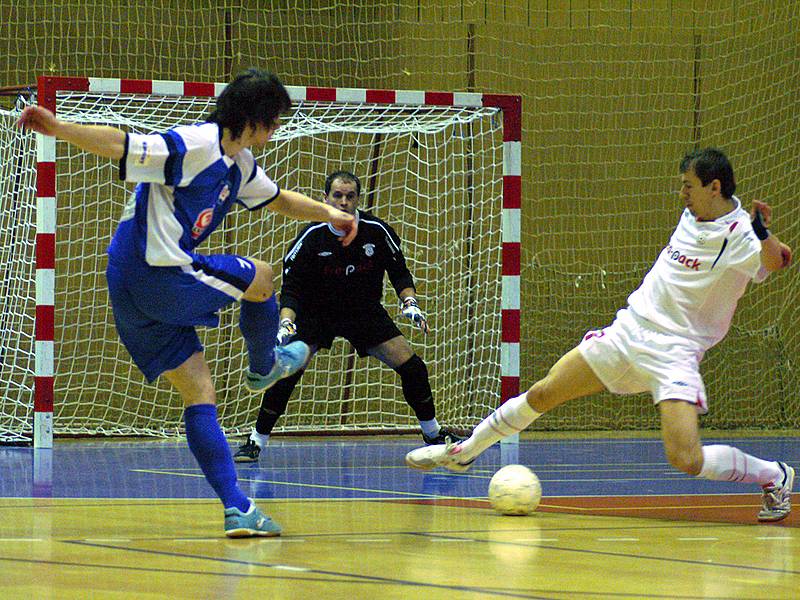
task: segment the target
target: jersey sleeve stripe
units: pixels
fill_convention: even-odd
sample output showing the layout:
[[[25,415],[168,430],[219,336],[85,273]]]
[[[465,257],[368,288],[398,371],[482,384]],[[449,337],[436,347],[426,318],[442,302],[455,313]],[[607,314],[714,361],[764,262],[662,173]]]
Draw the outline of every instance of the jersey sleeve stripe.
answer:
[[[309,227],[302,235],[301,235],[289,249],[284,257],[284,261],[291,260],[290,257],[296,249],[311,232],[321,227],[326,227],[328,223],[323,223]]]
[[[248,211],[252,211],[257,210],[266,206],[272,202],[280,195],[281,189],[276,184],[276,192],[273,196],[258,204],[253,206],[249,206],[240,199],[237,199],[237,203],[243,205]]]
[[[126,131],[125,136],[125,140],[123,154],[119,162],[119,177],[120,181],[125,181],[127,168],[126,164],[129,151],[130,136]]]
[[[182,159],[185,152],[185,146],[177,134],[170,132],[160,134],[168,147],[169,155],[164,166],[164,180],[166,185],[176,185],[180,183],[182,178]]]
[[[255,161],[253,161],[253,163],[250,175],[246,183],[250,183],[256,176],[259,167]]]
[[[376,221],[373,221],[366,219],[361,218],[361,222],[367,223],[375,225],[384,231],[386,238],[390,245],[394,250],[400,252],[400,247],[394,240],[388,229],[381,223]]]

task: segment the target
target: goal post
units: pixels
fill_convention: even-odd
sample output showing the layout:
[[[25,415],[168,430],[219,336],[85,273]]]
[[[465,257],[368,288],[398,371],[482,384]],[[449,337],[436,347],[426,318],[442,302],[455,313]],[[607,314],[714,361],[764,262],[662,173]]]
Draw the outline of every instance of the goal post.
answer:
[[[343,168],[358,174],[364,186],[361,206],[395,227],[433,330],[427,338],[399,319],[397,323],[429,367],[439,421],[455,428],[470,428],[502,400],[520,392],[521,97],[513,95],[287,86],[294,108],[258,159],[278,185],[320,198],[326,173]],[[117,181],[116,165],[48,136],[36,135],[22,153],[36,165],[28,189],[35,190],[35,243],[12,250],[20,266],[35,247],[32,294],[22,312],[34,315],[32,387],[21,386],[15,399],[0,399],[0,441],[20,434],[28,422],[36,447],[52,446],[52,434],[121,435],[175,435],[182,430],[182,407],[176,394],[163,382],[147,386],[116,338],[105,288],[105,252],[131,186]],[[356,360],[350,345],[338,339],[330,351],[319,352],[301,381],[276,432],[318,433],[404,432],[416,429],[416,420],[403,400],[397,374],[374,360]],[[225,84],[123,79],[42,77],[38,81],[38,102],[66,120],[117,126],[131,131],[149,132],[204,120]],[[234,306],[221,311],[220,328],[200,330],[217,389],[220,422],[228,435],[247,432],[255,420],[261,396],[246,395],[240,379],[247,360]],[[267,212],[234,211],[200,251],[233,253],[260,258],[275,266],[303,224]],[[396,296],[387,281],[383,302],[392,317],[400,316]],[[12,113],[0,120],[4,136],[11,134]],[[5,365],[0,383],[5,386],[15,368]],[[32,407],[28,420],[19,418],[19,405]],[[17,418],[6,416],[13,401]],[[14,378],[30,366],[18,366]],[[13,242],[2,232],[4,246]],[[16,133],[22,141],[33,135]]]

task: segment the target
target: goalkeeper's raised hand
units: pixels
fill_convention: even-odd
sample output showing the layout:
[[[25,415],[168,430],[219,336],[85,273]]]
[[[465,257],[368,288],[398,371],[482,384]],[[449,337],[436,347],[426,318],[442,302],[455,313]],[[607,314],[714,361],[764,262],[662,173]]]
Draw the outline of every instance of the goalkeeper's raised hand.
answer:
[[[410,296],[401,301],[401,312],[403,316],[409,319],[422,331],[426,334],[429,334],[429,329],[425,315],[419,307],[417,301],[414,297]]]
[[[287,344],[296,335],[297,331],[295,323],[289,318],[283,318],[280,322],[280,326],[276,337],[278,344],[282,346]]]

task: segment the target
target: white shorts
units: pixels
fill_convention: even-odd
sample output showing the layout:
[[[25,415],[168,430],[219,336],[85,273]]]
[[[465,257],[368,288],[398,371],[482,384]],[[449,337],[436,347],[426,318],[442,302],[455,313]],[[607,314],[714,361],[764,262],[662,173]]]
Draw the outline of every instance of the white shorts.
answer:
[[[578,346],[580,353],[607,389],[616,394],[629,394],[650,392],[655,404],[667,399],[682,400],[695,404],[700,415],[708,411],[705,387],[698,368],[705,350],[697,343],[680,336],[668,333],[637,316],[628,309],[621,309],[611,325],[600,330],[588,332]]]

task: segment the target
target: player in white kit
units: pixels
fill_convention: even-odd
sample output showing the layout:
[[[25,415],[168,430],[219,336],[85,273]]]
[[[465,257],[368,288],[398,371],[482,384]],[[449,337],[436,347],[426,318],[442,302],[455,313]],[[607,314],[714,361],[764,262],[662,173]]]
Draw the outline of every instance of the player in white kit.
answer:
[[[471,436],[460,443],[419,448],[406,454],[407,465],[424,471],[439,465],[456,472],[466,471],[481,452],[504,437],[521,431],[544,413],[572,399],[608,390],[615,394],[650,393],[660,413],[662,436],[668,462],[683,472],[708,479],[760,484],[763,492],[763,506],[757,517],[761,521],[780,521],[790,514],[794,469],[783,462],[762,460],[724,444],[700,445],[698,414],[707,413],[706,391],[698,368],[705,352],[726,336],[738,301],[750,280],[763,281],[769,273],[789,266],[793,251],[768,231],[772,208],[757,200],[748,214],[736,196],[733,170],[724,152],[711,148],[691,152],[682,160],[680,197],[685,206],[679,224],[639,288],[628,297],[628,306],[620,310],[611,326],[587,333],[581,342],[556,362],[547,375],[518,397],[511,398],[478,425]]]

